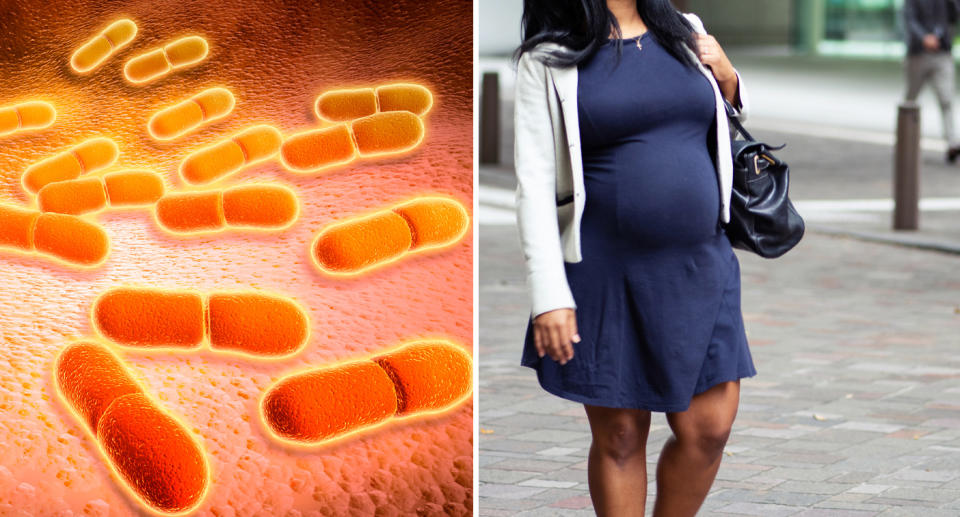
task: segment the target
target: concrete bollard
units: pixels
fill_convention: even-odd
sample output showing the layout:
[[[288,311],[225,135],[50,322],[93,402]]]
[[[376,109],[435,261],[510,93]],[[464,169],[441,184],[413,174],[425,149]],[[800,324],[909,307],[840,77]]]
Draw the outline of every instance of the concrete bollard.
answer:
[[[919,189],[920,155],[919,145],[920,137],[920,108],[915,102],[904,102],[898,107],[897,134],[894,161],[894,203],[893,230],[918,230],[919,208]]]
[[[500,160],[500,147],[499,143],[500,133],[500,109],[499,86],[499,75],[495,72],[485,72],[482,77],[481,94],[479,148],[480,152],[479,163],[484,164],[498,164]]]

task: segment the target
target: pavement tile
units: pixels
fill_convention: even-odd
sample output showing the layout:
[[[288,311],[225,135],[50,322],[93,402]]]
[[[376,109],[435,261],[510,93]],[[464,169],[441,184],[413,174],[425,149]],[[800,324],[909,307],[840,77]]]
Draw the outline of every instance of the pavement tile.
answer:
[[[577,509],[590,509],[592,512],[592,502],[590,496],[576,496],[562,499],[551,504],[550,507],[554,508]]]
[[[878,513],[876,517],[915,517],[919,516],[926,517],[957,517],[957,511],[948,509],[945,510],[933,508],[912,506],[895,506]]]
[[[568,456],[572,454],[585,451],[581,448],[550,447],[550,448],[535,452],[537,454],[543,456],[557,457],[562,456]]]
[[[540,472],[514,470],[507,470],[495,468],[482,468],[479,474],[479,480],[484,483],[499,484],[513,484],[539,476]]]
[[[872,517],[877,515],[877,511],[866,510],[836,509],[816,508],[801,511],[800,513],[794,514],[798,517]]]
[[[520,486],[531,487],[552,488],[563,489],[575,487],[580,483],[576,482],[562,481],[539,479],[529,479],[518,483]]]
[[[814,482],[790,480],[778,485],[773,491],[780,491],[804,493],[817,494],[829,494],[831,495],[840,493],[852,488],[853,484],[830,482]]]
[[[511,500],[525,500],[533,496],[546,490],[546,487],[525,487],[512,484],[488,483],[480,483],[480,499],[489,498]]]
[[[551,507],[549,508],[539,508],[522,512],[516,514],[517,517],[595,517],[595,513],[591,510],[585,510],[556,508]]]
[[[555,430],[549,428],[540,430],[517,434],[511,436],[512,440],[531,441],[546,443],[568,443],[574,440],[586,440],[590,437],[589,433]]]
[[[804,508],[800,507],[773,504],[742,502],[737,502],[717,509],[714,511],[721,514],[730,514],[769,517],[784,517],[797,515]]]
[[[572,463],[551,461],[539,459],[521,459],[511,458],[497,463],[497,468],[507,470],[529,471],[540,472],[550,472],[569,467]]]

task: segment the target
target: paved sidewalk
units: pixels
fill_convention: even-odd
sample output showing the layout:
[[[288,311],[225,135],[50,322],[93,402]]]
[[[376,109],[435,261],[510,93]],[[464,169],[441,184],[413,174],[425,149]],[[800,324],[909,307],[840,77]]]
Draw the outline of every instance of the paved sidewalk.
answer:
[[[741,253],[744,314],[758,376],[743,381],[740,410],[716,483],[700,515],[819,516],[960,516],[960,279],[957,256],[810,233],[797,249],[775,262]],[[582,407],[548,394],[538,387],[534,372],[518,365],[528,305],[516,228],[506,225],[483,225],[480,234],[480,516],[593,516],[587,488],[586,459],[590,438]],[[653,508],[655,460],[669,431],[662,414],[655,414],[648,446],[650,480],[648,508]]]

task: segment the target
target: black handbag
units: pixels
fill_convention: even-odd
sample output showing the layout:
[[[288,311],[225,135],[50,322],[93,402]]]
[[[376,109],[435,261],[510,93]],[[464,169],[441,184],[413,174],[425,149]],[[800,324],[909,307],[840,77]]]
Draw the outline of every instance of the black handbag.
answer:
[[[731,149],[733,160],[733,188],[730,205],[730,222],[723,227],[733,247],[753,252],[765,258],[775,258],[781,256],[794,247],[802,238],[805,228],[804,222],[789,199],[789,166],[774,156],[771,151],[782,149],[785,145],[773,146],[757,141],[746,131],[734,115],[733,107],[725,101],[729,124],[747,140],[731,138]]]

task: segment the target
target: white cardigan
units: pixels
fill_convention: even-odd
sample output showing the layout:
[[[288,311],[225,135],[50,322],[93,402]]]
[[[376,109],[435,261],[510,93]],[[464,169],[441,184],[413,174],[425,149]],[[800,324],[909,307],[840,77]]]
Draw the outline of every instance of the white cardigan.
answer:
[[[556,68],[547,66],[534,56],[540,51],[561,46],[551,43],[545,43],[523,54],[518,63],[515,93],[515,166],[518,185],[516,196],[517,220],[526,264],[533,316],[561,308],[576,308],[565,274],[564,261],[574,263],[582,260],[579,229],[585,201],[578,120],[577,93],[577,67]],[[721,221],[729,223],[729,205],[732,187],[732,159],[730,151],[730,130],[721,92],[711,71],[703,66],[692,50],[687,49],[711,84],[715,94],[717,138],[715,160],[720,188]],[[739,88],[739,120],[745,120],[747,111],[747,95],[738,72]],[[706,33],[702,23],[695,14],[684,14],[698,32]]]

